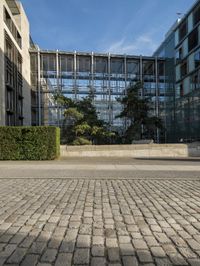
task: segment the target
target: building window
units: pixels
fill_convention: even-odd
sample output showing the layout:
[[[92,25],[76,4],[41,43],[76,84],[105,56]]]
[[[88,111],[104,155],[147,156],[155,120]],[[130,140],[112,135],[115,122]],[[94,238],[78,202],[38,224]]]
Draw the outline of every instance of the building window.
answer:
[[[13,112],[14,110],[14,94],[13,90],[8,90],[7,88],[6,97],[6,108],[7,112]]]
[[[193,15],[193,26],[195,26],[200,20],[200,5],[194,10]]]
[[[179,43],[187,34],[187,20],[186,20],[180,25],[179,30]]]
[[[184,61],[181,65],[180,71],[181,73],[181,78],[182,78],[187,75],[187,61]]]
[[[7,10],[6,9],[5,7],[4,9],[4,20],[9,29],[13,28],[12,27],[12,21],[10,16]]]
[[[164,62],[159,62],[158,65],[158,75],[160,76],[164,76]]]
[[[18,42],[19,47],[22,47],[22,40],[21,36],[17,30],[16,38],[17,44]]]
[[[198,38],[199,40],[198,35],[198,28],[197,28],[191,32],[188,37],[188,52],[189,52],[193,49],[198,45]]]
[[[20,73],[22,73],[22,57],[20,53],[18,53],[17,60],[17,68]]]
[[[195,68],[198,68],[200,65],[200,50],[198,51],[194,54],[194,58]]]
[[[183,84],[180,84],[180,97],[184,96],[184,91]]]
[[[143,74],[146,75],[154,75],[155,73],[155,66],[154,62],[148,61],[150,62],[146,61],[148,62],[144,62],[143,65]]]
[[[13,36],[17,42],[20,48],[22,47],[22,40],[21,36],[16,27],[9,14],[5,7],[4,8],[4,21],[9,29]]]
[[[176,63],[179,63],[180,61],[183,57],[183,49],[181,46],[176,52]]]
[[[11,42],[7,39],[5,41],[5,54],[10,61],[14,60],[13,59],[13,55],[12,57],[13,54],[12,51],[13,51]]]

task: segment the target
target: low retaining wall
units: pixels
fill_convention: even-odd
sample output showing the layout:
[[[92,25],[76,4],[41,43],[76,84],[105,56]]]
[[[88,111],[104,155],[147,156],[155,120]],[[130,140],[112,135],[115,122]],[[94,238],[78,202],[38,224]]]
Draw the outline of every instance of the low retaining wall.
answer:
[[[143,158],[164,157],[184,157],[182,158],[191,157],[200,157],[200,143],[195,143],[193,144],[147,144],[133,145],[135,144],[129,145],[100,145],[72,146],[66,146],[62,145],[60,152],[62,157],[135,157],[139,158],[139,157]]]

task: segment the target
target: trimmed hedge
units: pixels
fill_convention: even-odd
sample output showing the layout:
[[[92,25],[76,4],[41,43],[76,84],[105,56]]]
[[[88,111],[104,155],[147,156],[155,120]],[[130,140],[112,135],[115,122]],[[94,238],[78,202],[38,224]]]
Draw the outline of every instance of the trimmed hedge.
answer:
[[[19,127],[11,126],[0,126],[0,160],[52,160],[58,158],[60,154],[60,129],[56,127],[46,126],[40,126],[36,127],[26,126]]]

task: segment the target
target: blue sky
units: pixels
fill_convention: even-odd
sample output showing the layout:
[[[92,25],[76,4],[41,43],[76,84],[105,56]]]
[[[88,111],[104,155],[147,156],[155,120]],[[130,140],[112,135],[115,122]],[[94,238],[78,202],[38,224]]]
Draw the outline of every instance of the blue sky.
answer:
[[[195,0],[21,0],[30,22],[32,38],[42,49],[56,49],[69,51],[102,52],[107,52],[125,54],[136,54],[151,55],[158,45],[162,42],[164,35],[177,18],[177,12],[185,13],[191,7]]]

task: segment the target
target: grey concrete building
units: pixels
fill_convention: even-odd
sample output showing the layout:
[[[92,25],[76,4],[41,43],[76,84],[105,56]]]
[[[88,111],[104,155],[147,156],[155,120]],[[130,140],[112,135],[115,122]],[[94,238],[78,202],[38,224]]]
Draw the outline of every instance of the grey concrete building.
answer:
[[[176,138],[182,139],[186,139],[189,141],[200,139],[200,1],[196,1],[195,3],[187,13],[182,19],[175,29],[175,98],[175,106],[176,128]]]
[[[22,6],[20,2],[13,0],[0,0],[0,5],[0,71],[0,125],[31,125],[31,98],[30,75],[30,61],[29,48],[30,44],[29,23]]]

